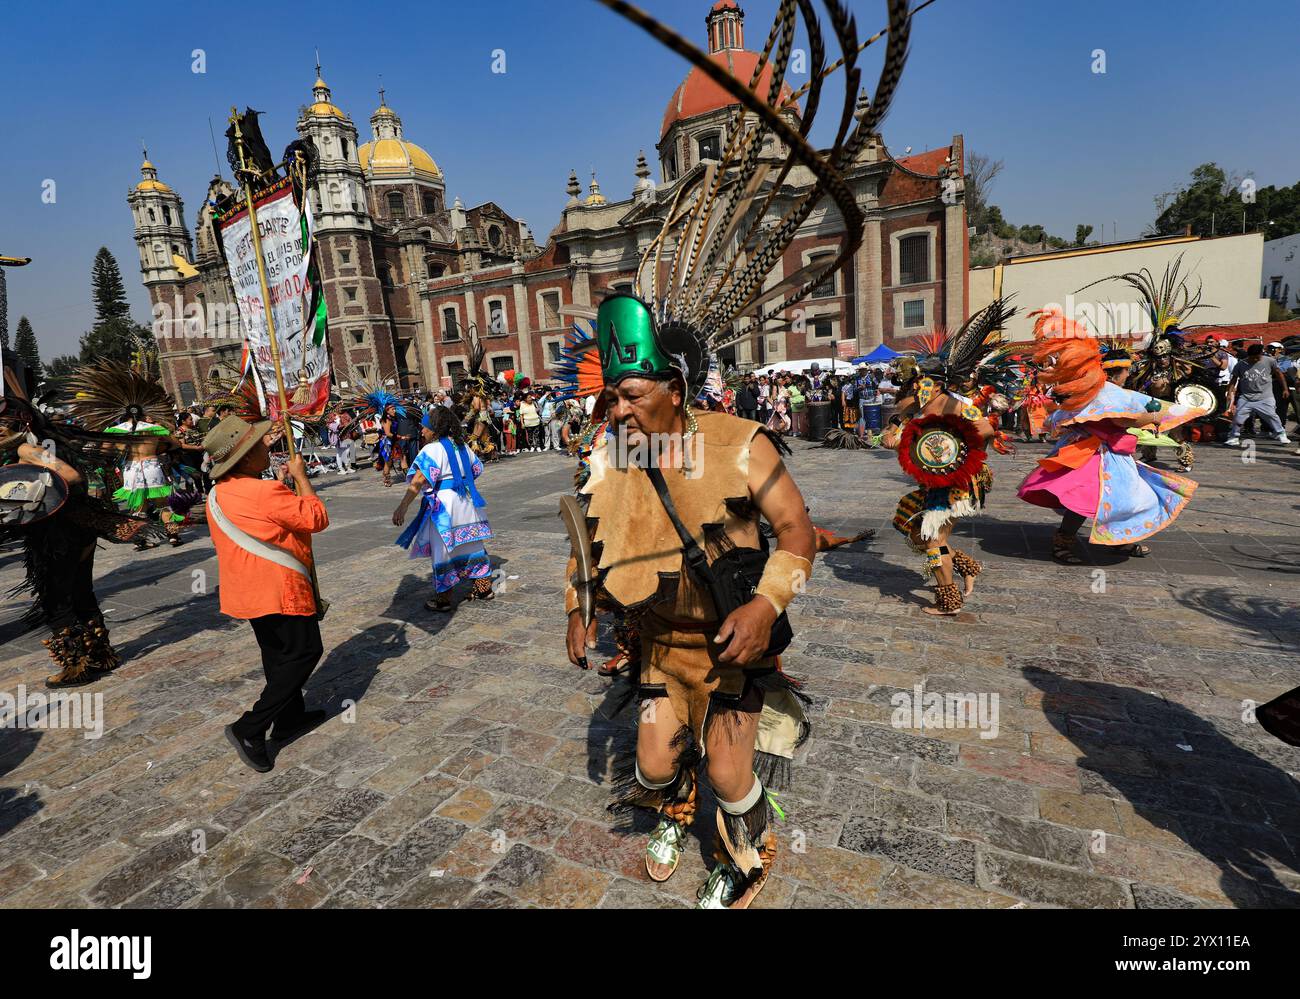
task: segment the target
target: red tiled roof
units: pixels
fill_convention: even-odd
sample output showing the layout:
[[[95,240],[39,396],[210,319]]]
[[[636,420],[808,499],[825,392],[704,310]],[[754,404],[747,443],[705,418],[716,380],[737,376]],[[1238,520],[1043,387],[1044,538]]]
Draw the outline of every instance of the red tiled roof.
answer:
[[[1300,336],[1300,320],[1285,320],[1280,322],[1211,326],[1200,326],[1185,332],[1184,337],[1195,342],[1202,342],[1209,338],[1234,342],[1240,340],[1260,341],[1266,344],[1275,341],[1280,342],[1289,337]]]
[[[942,147],[937,149],[913,155],[895,159],[895,162],[910,171],[931,176],[936,176],[951,153],[951,147]]]

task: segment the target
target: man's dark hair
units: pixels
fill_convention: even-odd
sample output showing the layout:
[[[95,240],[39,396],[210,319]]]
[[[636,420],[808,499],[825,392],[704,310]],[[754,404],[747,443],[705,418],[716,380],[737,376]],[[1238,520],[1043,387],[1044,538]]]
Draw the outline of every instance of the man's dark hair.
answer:
[[[1252,343],[1247,349],[1247,357],[1257,357],[1263,354],[1264,346],[1262,343]]]

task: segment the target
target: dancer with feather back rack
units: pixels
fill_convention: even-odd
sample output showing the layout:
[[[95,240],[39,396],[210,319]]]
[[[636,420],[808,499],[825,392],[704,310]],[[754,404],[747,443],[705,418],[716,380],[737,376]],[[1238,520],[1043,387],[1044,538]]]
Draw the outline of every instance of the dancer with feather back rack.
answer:
[[[892,524],[906,537],[912,549],[925,557],[926,575],[935,579],[935,605],[924,608],[927,614],[950,617],[959,613],[983,568],[979,562],[948,542],[956,520],[978,514],[993,483],[985,447],[996,437],[993,425],[976,401],[981,363],[997,346],[1000,329],[1016,311],[999,298],[971,318],[951,337],[936,337],[933,352],[917,361],[907,358],[898,363],[901,381],[895,406],[881,443],[898,452],[900,467],[919,484],[900,499]],[[954,573],[963,577],[963,586],[956,585]],[[988,404],[995,396],[981,397]]]
[[[192,478],[196,471],[183,467],[179,459],[183,453],[182,444],[171,432],[175,404],[152,370],[153,359],[143,353],[135,364],[108,360],[79,368],[67,384],[72,415],[87,429],[114,436],[122,441],[121,486],[111,497],[136,517],[158,517],[173,548],[181,543],[180,533],[189,512],[200,496]],[[136,547],[151,547],[152,542],[142,539]]]
[[[818,152],[807,140],[828,74],[825,37],[810,0],[783,0],[751,80],[740,80],[680,36],[623,0],[602,1],[693,64],[741,105],[719,159],[684,177],[668,200],[663,225],[641,260],[632,294],[615,294],[603,300],[594,316],[610,432],[594,442],[579,502],[566,496],[561,509],[573,546],[566,597],[569,659],[583,668],[595,638],[595,610],[612,606],[639,628],[641,651],[637,751],[618,775],[618,808],[647,807],[660,815],[645,855],[648,875],[665,881],[677,867],[696,810],[698,780],[708,779],[718,801],[714,866],[698,895],[700,908],[747,908],[765,884],[777,854],[771,788],[788,773],[790,759],[809,731],[795,682],[782,671],[779,657],[792,638],[784,609],[810,576],[816,541],[799,489],[783,463],[780,439],[755,422],[693,408],[708,375],[710,355],[781,318],[851,258],[862,240],[863,217],[844,175],[887,113],[905,60],[910,26],[906,0],[890,0],[887,52],[874,99],[855,120],[860,79],[856,25],[840,2],[825,4],[847,79],[832,147]],[[844,221],[839,254],[815,260],[766,288],[764,282],[804,222],[829,197]],[[803,28],[811,63],[804,116],[795,124],[780,94],[798,29]],[[816,181],[774,227],[761,225],[792,168],[811,171]],[[760,517],[774,528],[775,550],[764,550]],[[764,148],[781,152],[779,161],[759,157]],[[764,97],[757,86],[761,75],[770,74]]]
[[[102,434],[52,419],[34,400],[35,381],[18,358],[5,353],[2,373],[3,397],[0,401],[0,543],[16,539],[23,545],[25,578],[13,593],[30,593],[34,600],[25,617],[29,625],[47,624],[52,634],[44,643],[58,671],[46,679],[46,686],[54,689],[85,685],[108,675],[122,663],[112,644],[94,589],[94,560],[98,540],[137,544],[162,536],[157,525],[145,519],[123,515],[110,500],[91,495],[87,484],[95,470],[120,453],[122,446],[140,447],[157,441],[151,434]]]

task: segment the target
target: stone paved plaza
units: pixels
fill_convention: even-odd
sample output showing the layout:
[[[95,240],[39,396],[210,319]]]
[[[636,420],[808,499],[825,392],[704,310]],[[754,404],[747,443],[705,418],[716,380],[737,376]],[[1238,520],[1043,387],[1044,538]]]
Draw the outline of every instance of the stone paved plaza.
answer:
[[[877,537],[818,559],[808,593],[792,609],[797,636],[785,663],[815,697],[815,732],[796,760],[775,874],[756,904],[765,907],[1093,907],[1294,906],[1300,899],[1300,756],[1249,722],[1249,707],[1298,684],[1300,459],[1269,443],[1248,463],[1223,447],[1198,449],[1200,491],[1174,528],[1154,538],[1152,558],[1125,561],[1093,548],[1090,565],[1067,569],[1047,560],[1052,515],[1015,500],[1014,487],[1043,447],[993,457],[997,481],[989,512],[961,532],[988,570],[960,619],[925,617],[918,559],[888,526],[895,500],[908,486],[891,452],[829,452],[796,443],[791,465],[819,524],[845,534],[876,527]],[[0,906],[195,907],[600,907],[690,905],[707,868],[713,804],[706,802],[679,872],[657,888],[642,873],[645,823],[624,829],[606,813],[612,763],[633,746],[633,711],[612,715],[617,689],[565,661],[561,588],[567,541],[554,511],[571,481],[571,462],[545,453],[494,464],[480,481],[495,528],[502,589],[495,603],[462,605],[449,620],[426,612],[428,566],[394,547],[389,515],[401,495],[369,474],[326,477],[319,489],[334,522],[317,543],[324,592],[334,603],[323,628],[326,653],[306,696],[335,715],[319,730],[280,750],[272,774],[255,775],[239,763],[220,731],[259,693],[263,675],[251,628],[218,615],[213,550],[202,526],[181,550],[101,551],[97,586],[125,666],[87,691],[103,695],[103,738],[72,730],[0,729]],[[894,694],[997,694],[998,730],[892,726]],[[36,633],[21,634],[19,600],[0,603],[0,692],[38,691],[49,666]],[[21,579],[21,553],[0,552],[0,591]]]

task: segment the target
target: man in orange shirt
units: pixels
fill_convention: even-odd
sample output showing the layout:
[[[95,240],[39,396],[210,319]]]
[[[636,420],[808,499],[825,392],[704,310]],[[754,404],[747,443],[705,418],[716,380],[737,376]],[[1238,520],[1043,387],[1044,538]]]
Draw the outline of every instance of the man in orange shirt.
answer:
[[[287,742],[324,722],[326,711],[306,711],[301,689],[324,653],[318,623],[318,601],[314,584],[311,535],[328,527],[327,511],[315,493],[300,454],[289,461],[286,474],[294,479],[297,495],[282,482],[260,478],[270,464],[271,422],[265,421],[252,425],[231,415],[207,434],[203,446],[212,458],[214,486],[208,497],[208,521],[218,560],[220,609],[225,615],[249,620],[261,648],[266,685],[257,702],[224,732],[243,762],[260,773],[272,770],[266,744],[267,730],[275,742]]]

